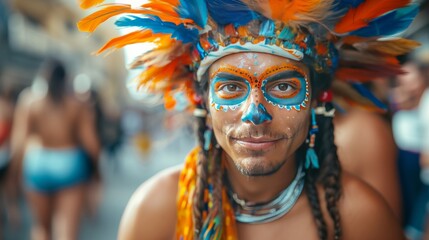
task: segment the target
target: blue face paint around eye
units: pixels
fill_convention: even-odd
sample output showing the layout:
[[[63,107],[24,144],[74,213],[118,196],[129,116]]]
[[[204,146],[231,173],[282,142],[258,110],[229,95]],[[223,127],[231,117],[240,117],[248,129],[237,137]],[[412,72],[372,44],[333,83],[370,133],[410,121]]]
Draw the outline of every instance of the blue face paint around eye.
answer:
[[[217,110],[224,110],[222,111],[234,110],[236,109],[243,104],[248,97],[249,96],[251,87],[249,82],[245,80],[234,80],[234,81],[238,81],[245,84],[246,88],[245,90],[244,88],[245,93],[233,98],[223,98],[219,96],[216,92],[216,86],[223,83],[227,84],[229,82],[234,83],[231,80],[231,78],[223,76],[223,74],[219,74],[219,76],[216,76],[211,82],[210,90],[210,94],[209,96],[211,105]]]
[[[307,107],[308,97],[309,96],[308,83],[305,77],[300,74],[301,73],[295,72],[287,71],[268,78],[263,80],[262,84],[261,89],[265,98],[267,102],[282,109],[286,109],[289,110],[294,109],[299,111],[303,108]],[[282,98],[276,97],[270,94],[267,88],[267,84],[271,81],[275,81],[284,78],[291,78],[298,79],[300,83],[301,87],[298,93],[292,97],[288,98]]]
[[[257,107],[255,103],[251,103],[248,109],[247,110],[243,115],[241,119],[244,122],[251,121],[254,125],[258,125],[263,123],[264,122],[273,120],[272,119],[272,117],[267,111],[263,104],[258,104],[258,106]]]

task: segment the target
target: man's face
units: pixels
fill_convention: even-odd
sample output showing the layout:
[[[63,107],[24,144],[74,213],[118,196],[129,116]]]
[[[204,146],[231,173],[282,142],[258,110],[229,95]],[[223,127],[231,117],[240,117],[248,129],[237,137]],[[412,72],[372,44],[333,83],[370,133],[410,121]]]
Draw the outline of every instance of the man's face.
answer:
[[[211,122],[217,141],[240,172],[249,176],[269,175],[275,172],[291,157],[307,137],[310,117],[309,110],[311,89],[309,85],[308,70],[303,64],[285,58],[263,53],[238,53],[221,58],[212,65],[209,70],[209,90],[208,103],[210,107]]]

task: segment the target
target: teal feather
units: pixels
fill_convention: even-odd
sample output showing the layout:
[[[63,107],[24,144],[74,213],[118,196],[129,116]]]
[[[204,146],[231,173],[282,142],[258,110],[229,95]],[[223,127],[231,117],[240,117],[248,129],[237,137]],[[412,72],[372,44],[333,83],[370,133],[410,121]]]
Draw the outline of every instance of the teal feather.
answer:
[[[416,4],[412,4],[408,6],[388,13],[371,21],[368,26],[352,32],[351,31],[350,35],[355,35],[363,37],[384,36],[391,36],[403,32],[412,22],[418,13],[419,11],[419,6]]]
[[[207,151],[210,149],[211,140],[212,136],[212,131],[209,129],[204,132],[204,150]]]
[[[319,164],[317,155],[314,149],[312,148],[308,148],[307,150],[306,157],[305,168],[308,169],[311,167],[314,168],[318,169],[319,168]]]
[[[202,28],[206,26],[208,19],[208,12],[207,5],[205,0],[180,0],[180,4],[177,8],[176,12],[183,18],[188,19],[192,19],[196,24]]]

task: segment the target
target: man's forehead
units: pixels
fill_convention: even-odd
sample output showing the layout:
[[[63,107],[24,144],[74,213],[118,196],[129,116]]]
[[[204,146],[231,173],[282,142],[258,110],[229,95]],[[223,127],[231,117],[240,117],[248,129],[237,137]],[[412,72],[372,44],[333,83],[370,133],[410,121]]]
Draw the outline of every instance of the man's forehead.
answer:
[[[293,64],[298,66],[300,63],[287,58],[274,55],[265,53],[253,52],[243,52],[241,53],[237,53],[228,55],[219,59],[212,64],[211,68],[217,68],[225,63],[239,67],[247,66],[262,67],[266,67],[272,65],[287,63]]]
[[[253,52],[243,52],[229,55],[219,59],[209,68],[209,76],[210,76],[221,68],[226,65],[234,67],[238,69],[244,69],[247,71],[261,74],[262,73],[269,68],[274,66],[285,65],[285,64],[293,66],[295,68],[301,69],[304,73],[308,73],[308,69],[305,64],[287,58],[265,53]]]

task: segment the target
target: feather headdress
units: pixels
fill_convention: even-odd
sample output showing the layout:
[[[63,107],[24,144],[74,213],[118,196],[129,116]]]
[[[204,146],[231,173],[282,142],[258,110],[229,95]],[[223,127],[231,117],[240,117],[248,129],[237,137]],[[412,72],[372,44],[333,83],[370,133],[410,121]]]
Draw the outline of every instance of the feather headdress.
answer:
[[[164,94],[165,105],[170,108],[176,105],[173,97],[175,91],[184,91],[191,108],[199,99],[194,93],[192,81],[200,79],[209,66],[220,57],[239,51],[256,51],[272,53],[297,60],[307,57],[313,60],[315,71],[334,75],[337,80],[349,83],[348,92],[354,91],[350,98],[359,102],[354,96],[372,99],[362,95],[363,87],[355,88],[356,84],[369,81],[377,77],[391,76],[400,73],[400,65],[393,59],[398,55],[403,54],[419,45],[415,42],[397,37],[388,39],[406,30],[418,12],[418,6],[410,0],[310,0],[306,1],[290,0],[150,0],[136,8],[125,4],[102,4],[99,10],[80,21],[77,25],[81,31],[92,32],[103,22],[115,16],[122,15],[116,22],[117,27],[138,27],[135,31],[111,40],[102,47],[98,53],[136,43],[154,43],[153,48],[135,59],[130,67],[143,69],[138,78],[139,86],[151,92]],[[81,8],[88,8],[101,4],[104,0],[81,0]],[[377,107],[379,102],[367,101],[369,107]]]

